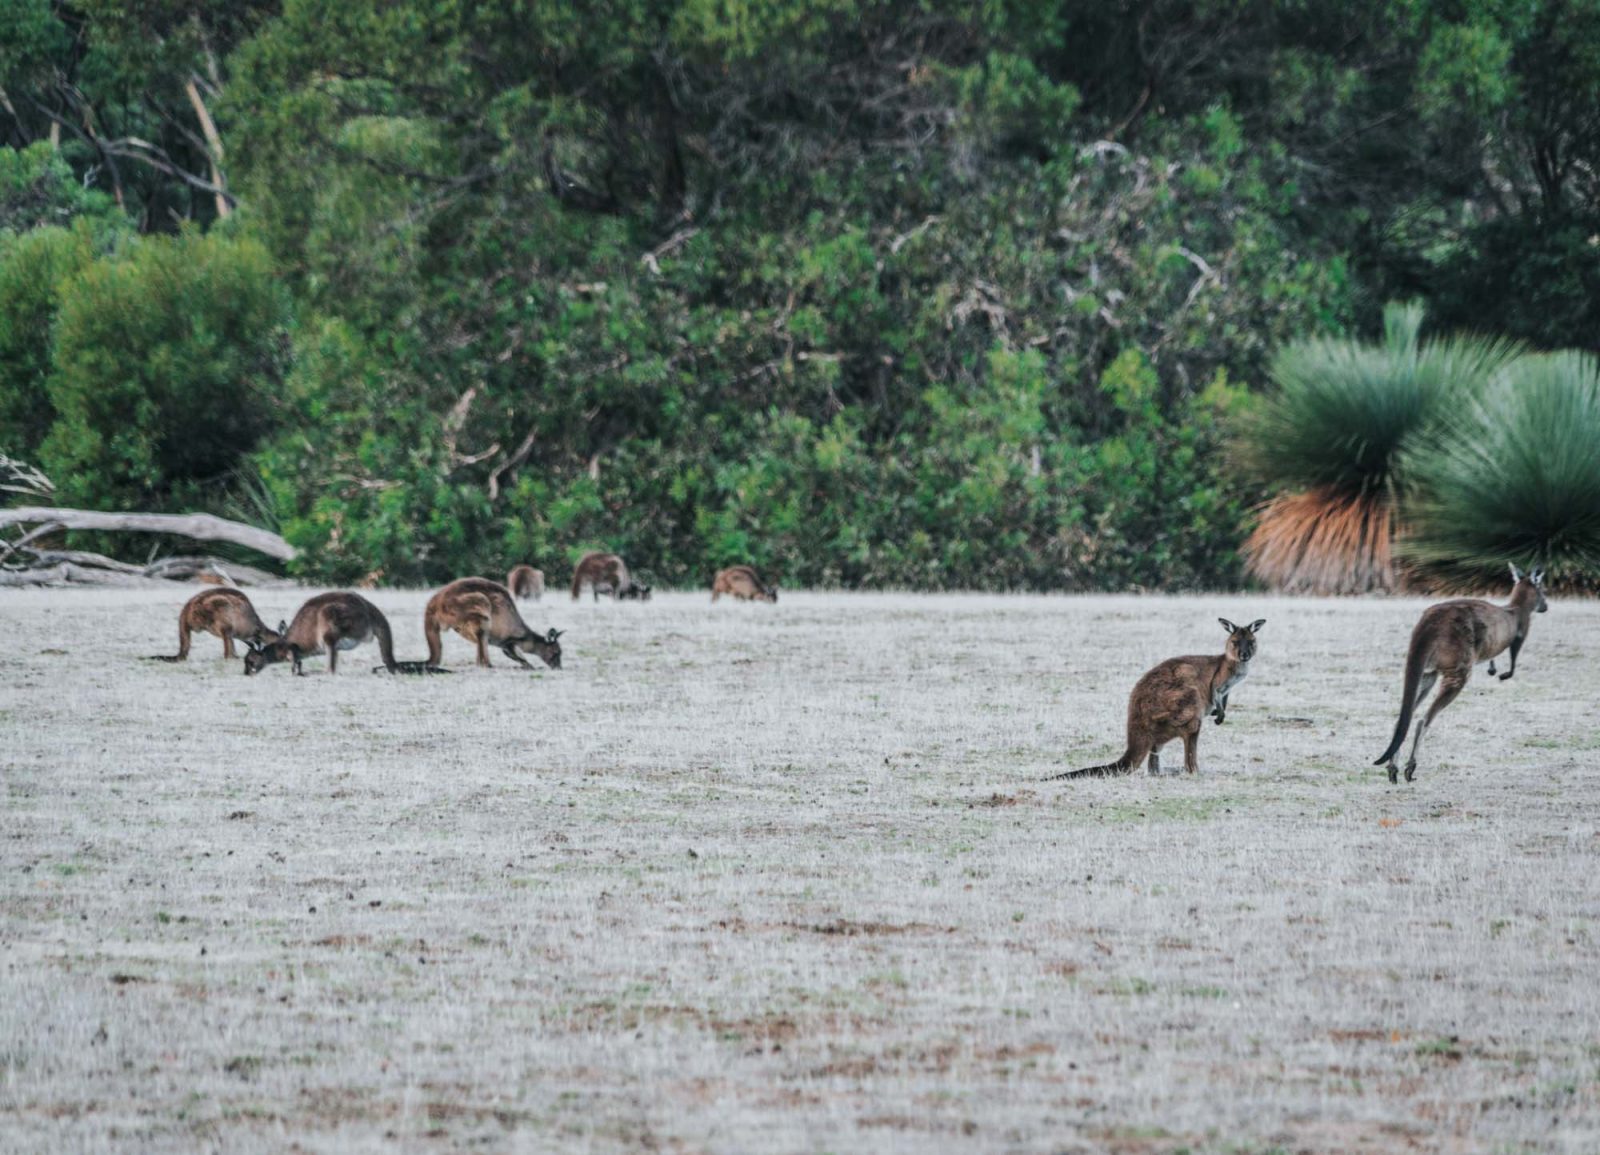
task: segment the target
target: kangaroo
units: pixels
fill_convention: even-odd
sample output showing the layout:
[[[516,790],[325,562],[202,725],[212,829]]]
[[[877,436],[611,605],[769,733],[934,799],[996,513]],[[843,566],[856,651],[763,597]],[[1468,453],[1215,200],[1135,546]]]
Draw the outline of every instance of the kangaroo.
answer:
[[[524,668],[533,668],[517,651],[536,653],[551,669],[561,669],[561,650],[558,639],[562,632],[553,628],[544,637],[531,630],[522,619],[508,588],[483,578],[469,577],[452,582],[433,595],[425,607],[424,628],[429,654],[427,661],[430,666],[438,666],[442,656],[442,628],[452,629],[477,645],[477,665],[491,667],[487,651],[488,644],[497,645],[507,657]]]
[[[1398,782],[1395,757],[1403,744],[1412,718],[1438,679],[1443,682],[1425,717],[1418,724],[1404,772],[1407,783],[1413,780],[1421,741],[1436,716],[1457,697],[1469,680],[1474,663],[1489,659],[1488,674],[1496,675],[1495,658],[1509,648],[1511,658],[1507,670],[1497,676],[1503,681],[1513,677],[1517,659],[1528,633],[1532,613],[1547,613],[1542,569],[1524,574],[1514,564],[1509,567],[1514,584],[1508,603],[1502,606],[1480,599],[1455,599],[1427,608],[1413,630],[1406,660],[1400,713],[1390,745],[1374,765],[1386,765],[1390,783]]]
[[[542,570],[525,564],[514,567],[508,574],[506,585],[514,598],[541,600],[545,586],[545,576]]]
[[[262,644],[277,640],[278,633],[267,628],[245,594],[235,588],[208,588],[195,595],[182,607],[179,619],[179,652],[175,655],[152,655],[149,659],[170,662],[186,661],[190,650],[192,632],[211,632],[222,639],[224,659],[236,658],[233,642],[236,637],[248,643]]]
[[[776,603],[778,592],[777,585],[766,586],[752,567],[747,565],[737,565],[723,569],[715,575],[711,599],[714,604],[722,594],[726,594],[738,600],[754,600]]]
[[[302,658],[327,652],[328,673],[336,673],[338,652],[352,649],[372,638],[376,639],[384,667],[391,673],[399,672],[394,658],[390,626],[380,610],[360,595],[348,591],[316,595],[301,606],[291,623],[280,623],[276,639],[263,645],[251,643],[244,661],[244,674],[253,675],[272,664],[290,660],[295,675],[302,675]]]
[[[590,552],[582,556],[575,569],[572,584],[572,599],[578,601],[583,584],[589,584],[596,603],[603,588],[616,599],[650,600],[650,586],[634,583],[626,564],[620,556],[612,553]]]
[[[1224,654],[1217,656],[1187,656],[1168,659],[1145,673],[1135,686],[1128,704],[1127,747],[1122,756],[1114,762],[1048,776],[1045,781],[1067,778],[1108,776],[1129,773],[1146,758],[1150,774],[1161,774],[1159,749],[1174,738],[1183,738],[1186,772],[1198,772],[1197,743],[1204,717],[1211,717],[1220,725],[1225,719],[1229,693],[1246,677],[1257,647],[1256,634],[1266,621],[1260,618],[1247,626],[1237,626],[1226,619],[1218,619],[1229,634]]]

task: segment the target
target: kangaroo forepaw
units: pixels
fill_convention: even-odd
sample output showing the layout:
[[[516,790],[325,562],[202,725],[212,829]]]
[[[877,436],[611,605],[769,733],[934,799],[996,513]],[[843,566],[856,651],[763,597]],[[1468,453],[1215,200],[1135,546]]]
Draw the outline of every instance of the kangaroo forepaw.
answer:
[[[1413,759],[1406,764],[1404,771],[1405,781],[1409,783],[1413,781],[1416,769],[1416,764]]]
[[[1224,723],[1225,719],[1225,713],[1220,709],[1213,712],[1213,717],[1216,725],[1220,725]]]
[[[1398,768],[1394,762],[1390,761],[1387,766],[1387,770],[1388,778],[1391,784],[1398,784]]]
[[[1496,662],[1491,658],[1487,668],[1487,674],[1491,676],[1496,675]]]

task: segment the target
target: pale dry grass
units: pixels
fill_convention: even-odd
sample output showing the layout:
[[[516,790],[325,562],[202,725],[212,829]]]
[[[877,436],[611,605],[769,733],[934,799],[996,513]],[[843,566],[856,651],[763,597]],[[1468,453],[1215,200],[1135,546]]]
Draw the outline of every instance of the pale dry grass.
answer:
[[[1415,600],[790,595],[774,608],[668,595],[644,606],[544,601],[529,622],[568,629],[564,671],[471,670],[468,643],[447,639],[448,679],[370,676],[371,650],[352,653],[339,677],[242,676],[207,636],[186,666],[136,660],[172,648],[181,592],[0,594],[0,626],[10,644],[0,714],[0,1151],[450,1151],[1590,1151],[1600,1148],[1600,716],[1600,606],[1561,601],[1538,620],[1513,682],[1477,678],[1440,723],[1414,786],[1391,788],[1372,762],[1390,734]],[[1202,776],[1041,784],[1041,775],[1116,754],[1128,687],[1156,659],[1220,646],[1219,616],[1267,619],[1257,668],[1201,742]],[[404,657],[420,657],[422,592],[378,592]],[[269,622],[290,614],[302,595],[275,590],[256,599]]]

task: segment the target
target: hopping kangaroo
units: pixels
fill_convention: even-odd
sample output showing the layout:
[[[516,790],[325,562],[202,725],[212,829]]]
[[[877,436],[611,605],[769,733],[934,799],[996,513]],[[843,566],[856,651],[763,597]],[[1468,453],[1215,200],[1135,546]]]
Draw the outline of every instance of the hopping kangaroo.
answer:
[[[561,669],[560,631],[553,628],[544,637],[531,630],[522,619],[507,588],[486,579],[471,577],[454,581],[434,594],[425,607],[424,630],[428,647],[428,665],[438,666],[442,656],[442,628],[452,629],[477,645],[477,665],[491,667],[486,646],[493,644],[518,665],[532,669],[517,651],[536,653],[550,668]]]
[[[722,569],[714,577],[711,600],[714,604],[722,594],[726,594],[738,600],[752,600],[776,603],[778,591],[777,585],[766,586],[752,567],[747,565],[738,565]]]
[[[573,600],[579,599],[582,586],[587,582],[597,602],[603,588],[615,598],[649,600],[651,587],[634,582],[626,564],[620,556],[613,553],[591,552],[581,558],[574,572],[571,591]]]
[[[515,566],[508,574],[506,585],[514,598],[541,600],[545,587],[545,575],[542,571],[526,564]]]
[[[236,658],[233,642],[235,638],[258,645],[277,640],[279,635],[265,626],[247,597],[237,589],[223,587],[207,589],[193,596],[181,609],[179,621],[179,652],[175,655],[152,655],[150,659],[171,662],[185,661],[190,651],[192,632],[211,632],[222,639],[224,659]]]
[[[1474,663],[1489,659],[1488,674],[1496,675],[1493,659],[1509,648],[1511,663],[1499,679],[1511,679],[1528,632],[1531,614],[1547,612],[1543,572],[1537,569],[1525,575],[1512,565],[1513,588],[1508,603],[1502,606],[1478,599],[1455,599],[1427,608],[1413,630],[1406,660],[1400,713],[1389,748],[1373,764],[1387,766],[1390,783],[1398,782],[1395,757],[1403,744],[1412,717],[1438,679],[1443,682],[1425,717],[1417,724],[1410,755],[1404,768],[1406,782],[1413,781],[1421,740],[1437,715],[1456,698],[1469,681]]]
[[[1204,717],[1213,717],[1218,724],[1224,722],[1229,694],[1244,678],[1257,649],[1256,634],[1266,621],[1260,618],[1247,626],[1237,626],[1226,619],[1218,619],[1229,634],[1224,654],[1217,656],[1186,656],[1169,659],[1152,668],[1140,678],[1129,699],[1127,722],[1127,748],[1120,758],[1113,762],[1049,776],[1045,780],[1127,774],[1147,759],[1150,774],[1160,774],[1159,749],[1174,738],[1183,738],[1186,771],[1198,772],[1197,743]]]
[[[384,667],[391,673],[399,672],[393,655],[392,634],[385,616],[371,603],[359,595],[347,591],[317,595],[303,604],[290,624],[279,623],[278,638],[264,645],[252,644],[244,660],[245,675],[254,675],[266,666],[285,661],[291,661],[294,674],[302,675],[302,658],[327,652],[329,674],[336,673],[338,652],[354,648],[374,637],[377,642]]]

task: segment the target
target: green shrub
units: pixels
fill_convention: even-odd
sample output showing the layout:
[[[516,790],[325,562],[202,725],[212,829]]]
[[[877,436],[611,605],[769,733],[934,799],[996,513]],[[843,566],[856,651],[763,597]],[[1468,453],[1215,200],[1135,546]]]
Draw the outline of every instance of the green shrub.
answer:
[[[250,241],[187,231],[173,238],[147,237],[87,266],[63,284],[54,338],[54,367],[48,386],[57,418],[40,451],[41,462],[57,481],[63,501],[106,506],[206,505],[219,496],[233,470],[273,427],[279,415],[276,398],[285,354],[290,305],[264,249]]]
[[[1443,419],[1480,393],[1488,380],[1518,354],[1516,345],[1502,340],[1460,336],[1421,343],[1422,306],[1392,304],[1385,310],[1385,339],[1381,345],[1329,338],[1292,343],[1280,352],[1271,366],[1276,391],[1263,400],[1246,425],[1239,449],[1241,466],[1257,481],[1279,492],[1264,508],[1244,549],[1252,572],[1277,588],[1339,594],[1393,586],[1396,579],[1392,558],[1396,505],[1403,488],[1404,451],[1438,429]]]
[[[1407,470],[1416,494],[1403,506],[1410,531],[1401,550],[1445,586],[1479,589],[1502,578],[1508,561],[1527,569],[1541,565],[1555,581],[1592,587],[1600,580],[1600,362],[1591,353],[1567,352],[1521,358],[1498,375],[1491,387],[1450,419],[1436,435],[1407,455]]]

